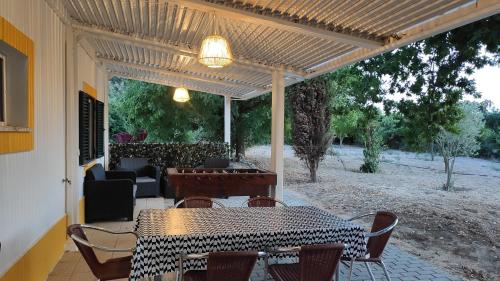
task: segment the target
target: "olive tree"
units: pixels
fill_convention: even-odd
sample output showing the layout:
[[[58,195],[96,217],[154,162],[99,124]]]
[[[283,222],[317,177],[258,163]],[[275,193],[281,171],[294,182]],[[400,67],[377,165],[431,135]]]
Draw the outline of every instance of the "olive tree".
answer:
[[[443,129],[438,134],[435,141],[438,148],[443,158],[445,167],[445,171],[447,175],[446,183],[444,184],[443,189],[449,191],[454,189],[453,182],[453,171],[456,157],[461,156],[474,156],[481,146],[478,139],[484,126],[484,122],[483,115],[476,103],[467,102],[462,104],[461,103],[462,117],[458,123],[457,128],[455,132]]]

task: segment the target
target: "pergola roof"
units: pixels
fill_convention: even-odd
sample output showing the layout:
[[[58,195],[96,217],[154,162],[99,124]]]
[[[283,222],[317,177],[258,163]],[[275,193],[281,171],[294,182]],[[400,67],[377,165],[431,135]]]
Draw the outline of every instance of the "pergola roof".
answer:
[[[84,39],[95,51],[95,57],[106,65],[107,70],[114,75],[174,86],[184,86],[190,89],[239,98],[249,98],[271,91],[271,73],[275,70],[283,70],[285,74],[285,84],[289,85],[336,69],[351,62],[361,60],[496,13],[500,12],[500,1],[490,0],[422,0],[416,1],[392,0],[265,0],[216,0],[210,1],[194,0],[47,0],[54,10],[79,33],[79,38]],[[217,18],[219,33],[230,41],[235,58],[234,64],[221,69],[211,69],[198,63],[197,54],[202,40],[212,32],[212,23],[214,11]]]

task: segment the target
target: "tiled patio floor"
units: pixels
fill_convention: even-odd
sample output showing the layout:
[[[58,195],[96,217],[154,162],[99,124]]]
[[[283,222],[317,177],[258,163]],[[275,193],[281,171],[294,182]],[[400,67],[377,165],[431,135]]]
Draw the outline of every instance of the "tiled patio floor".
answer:
[[[393,245],[389,245],[386,249],[384,256],[386,265],[393,281],[430,280],[440,281],[461,280],[457,277],[454,277],[440,269],[410,254],[405,252]],[[96,280],[90,270],[72,242],[68,241],[65,254],[54,270],[49,276],[48,281],[85,281]],[[96,233],[89,233],[89,239],[111,247],[132,247],[134,244],[134,237],[130,235],[124,235],[117,237]],[[173,200],[160,198],[149,198],[145,199],[138,199],[135,211],[136,216],[141,209],[150,208],[165,208],[173,206]],[[134,222],[127,222],[112,222],[96,223],[95,225],[115,230],[132,230]],[[353,280],[360,281],[371,280],[364,265],[358,264],[354,266],[353,275]],[[304,205],[308,203],[301,200],[292,192],[286,192],[284,196],[284,201],[290,205]],[[241,206],[245,199],[236,197],[231,199],[221,200],[224,205],[229,206]],[[252,275],[252,280],[263,280],[263,265],[259,263]],[[104,260],[111,257],[116,257],[127,253],[112,253],[97,252],[99,259]],[[377,280],[385,280],[383,276],[383,271],[377,266],[373,264],[372,269]],[[341,265],[340,280],[347,280],[347,268]],[[174,281],[174,274],[168,274],[161,279],[165,281]]]

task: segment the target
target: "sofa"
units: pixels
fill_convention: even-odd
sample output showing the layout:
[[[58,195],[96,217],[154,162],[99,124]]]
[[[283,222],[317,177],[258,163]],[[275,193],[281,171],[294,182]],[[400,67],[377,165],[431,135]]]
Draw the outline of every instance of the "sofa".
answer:
[[[85,209],[85,222],[88,223],[98,221],[106,221],[122,219],[132,220],[135,202],[136,186],[136,175],[134,171],[105,171],[101,164],[96,164],[86,172],[84,183]]]
[[[160,194],[160,187],[161,177],[160,168],[149,164],[149,158],[121,158],[117,170],[122,171],[134,171],[136,175],[137,190],[136,197],[158,197]]]

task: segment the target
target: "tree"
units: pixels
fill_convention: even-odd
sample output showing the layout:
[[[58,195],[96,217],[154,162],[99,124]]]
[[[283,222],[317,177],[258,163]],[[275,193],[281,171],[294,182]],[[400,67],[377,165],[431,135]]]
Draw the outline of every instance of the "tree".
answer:
[[[336,115],[332,117],[331,125],[331,130],[339,139],[340,148],[342,148],[343,140],[347,136],[355,134],[358,127],[358,122],[362,115],[361,111],[357,110],[350,110],[347,114],[343,115]]]
[[[382,136],[380,130],[378,121],[372,119],[365,127],[362,137],[364,144],[365,149],[363,151],[364,158],[364,162],[360,168],[361,171],[367,173],[375,173],[378,171],[380,154],[382,150]]]
[[[430,146],[431,155],[434,156],[433,144],[436,136],[442,130],[450,130],[460,119],[459,101],[466,95],[478,96],[473,80],[468,78],[477,68],[500,61],[499,53],[500,49],[499,39],[500,15],[491,17],[412,44],[361,63],[364,69],[375,73],[389,80],[389,93],[394,94],[404,94],[403,98],[398,102],[388,100],[385,104],[387,108],[396,107],[405,117],[404,121],[407,128],[406,140],[415,150]],[[494,55],[490,56],[487,52],[483,52],[483,47]]]
[[[245,155],[245,148],[249,145],[267,143],[269,143],[271,130],[271,94],[266,94],[249,100],[239,101],[233,101],[232,104],[232,145],[235,152],[235,160],[240,161],[241,157]]]
[[[467,102],[462,104],[461,105],[462,117],[457,125],[456,132],[450,131],[443,128],[438,134],[436,138],[436,143],[443,158],[445,165],[445,171],[447,174],[447,178],[446,182],[443,186],[443,189],[448,191],[453,189],[453,180],[452,180],[454,165],[456,157],[461,156],[472,156],[479,150],[480,146],[478,139],[484,126],[484,122],[482,113],[479,109],[478,104]]]
[[[333,137],[330,133],[330,123],[331,115],[329,107],[329,97],[327,90],[326,81],[322,78],[315,78],[317,79],[308,80],[292,86],[289,90],[290,94],[290,103],[293,113],[292,133],[293,147],[295,153],[300,159],[304,161],[310,173],[311,182],[317,182],[317,171],[319,164],[323,159],[327,151],[331,144]]]

